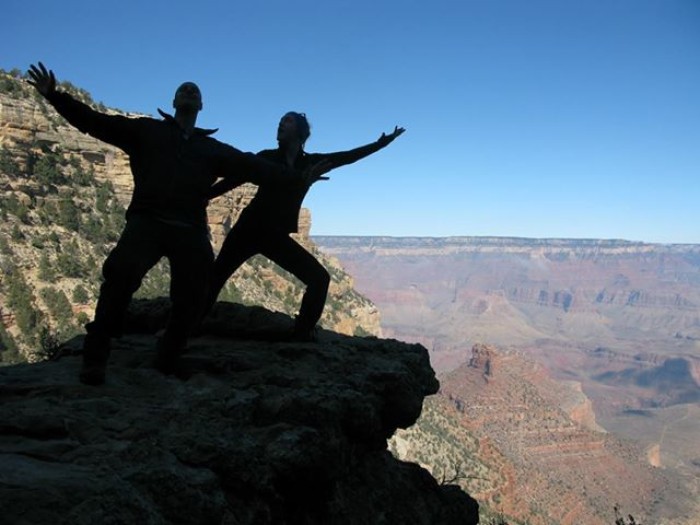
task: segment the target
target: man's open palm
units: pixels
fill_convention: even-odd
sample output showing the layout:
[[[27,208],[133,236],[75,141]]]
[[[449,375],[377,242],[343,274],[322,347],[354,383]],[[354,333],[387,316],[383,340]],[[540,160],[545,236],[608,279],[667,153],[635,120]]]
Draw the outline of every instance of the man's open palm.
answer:
[[[53,72],[49,70],[39,61],[37,65],[32,64],[28,70],[28,74],[30,78],[29,83],[35,87],[40,94],[46,97],[56,89],[56,79]]]

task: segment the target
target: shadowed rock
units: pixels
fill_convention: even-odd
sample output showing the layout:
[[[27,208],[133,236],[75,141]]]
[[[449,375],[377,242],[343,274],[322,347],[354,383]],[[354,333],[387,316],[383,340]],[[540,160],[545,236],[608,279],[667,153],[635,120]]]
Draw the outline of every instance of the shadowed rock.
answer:
[[[104,387],[87,387],[77,381],[79,337],[67,343],[63,357],[55,361],[0,368],[0,497],[3,521],[16,524],[56,523],[231,524],[478,524],[477,502],[455,487],[439,485],[426,471],[415,464],[398,461],[386,451],[386,439],[398,429],[412,425],[420,414],[424,397],[436,392],[439,387],[424,347],[374,338],[356,338],[321,332],[319,343],[292,343],[274,339],[292,324],[288,317],[258,309],[221,304],[203,334],[192,339],[180,369],[180,378],[164,376],[150,367],[155,339],[152,333],[130,333],[115,342]],[[159,301],[137,302],[129,326],[156,329],[163,314]],[[245,327],[257,337],[246,339],[243,329],[222,337],[216,327]],[[269,333],[274,341],[261,341]]]

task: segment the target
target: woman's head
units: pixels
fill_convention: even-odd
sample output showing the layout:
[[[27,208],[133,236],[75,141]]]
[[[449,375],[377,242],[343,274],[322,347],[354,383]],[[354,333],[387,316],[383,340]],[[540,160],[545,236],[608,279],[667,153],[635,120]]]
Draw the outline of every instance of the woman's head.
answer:
[[[283,143],[287,143],[293,140],[298,140],[302,148],[310,134],[310,126],[304,113],[292,112],[287,112],[281,119],[278,126],[277,137],[278,142]]]

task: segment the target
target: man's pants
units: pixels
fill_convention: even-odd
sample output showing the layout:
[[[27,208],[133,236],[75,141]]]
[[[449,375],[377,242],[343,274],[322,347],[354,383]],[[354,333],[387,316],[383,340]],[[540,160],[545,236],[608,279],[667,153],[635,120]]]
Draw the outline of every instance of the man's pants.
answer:
[[[132,296],[138,290],[145,275],[162,257],[167,257],[170,263],[171,279],[170,288],[171,312],[161,346],[169,351],[176,353],[184,348],[190,330],[199,318],[207,296],[209,278],[213,260],[213,252],[205,231],[196,228],[169,224],[146,216],[135,215],[130,217],[118,242],[107,258],[103,266],[104,281],[101,287],[94,320],[86,325],[87,335],[84,349],[86,353],[109,354],[109,338],[122,334],[125,315]]]

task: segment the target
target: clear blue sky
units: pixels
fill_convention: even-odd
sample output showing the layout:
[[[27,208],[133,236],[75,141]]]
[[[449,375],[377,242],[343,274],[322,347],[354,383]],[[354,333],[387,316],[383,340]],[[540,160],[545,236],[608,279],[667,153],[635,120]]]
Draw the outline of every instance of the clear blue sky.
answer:
[[[174,89],[184,80],[195,80],[203,90],[205,108],[198,123],[204,127],[220,127],[218,138],[247,151],[274,147],[277,121],[286,110],[306,111],[313,129],[306,151],[337,151],[365,144],[399,124],[408,131],[386,149],[362,161],[331,173],[331,180],[314,185],[304,204],[312,210],[312,234],[423,236],[474,235],[628,239],[648,242],[700,242],[700,0],[405,0],[197,2],[167,1],[4,1],[0,66],[7,70],[41,60],[58,76],[88,90],[95,100],[120,109],[155,114],[157,107],[169,109]]]

